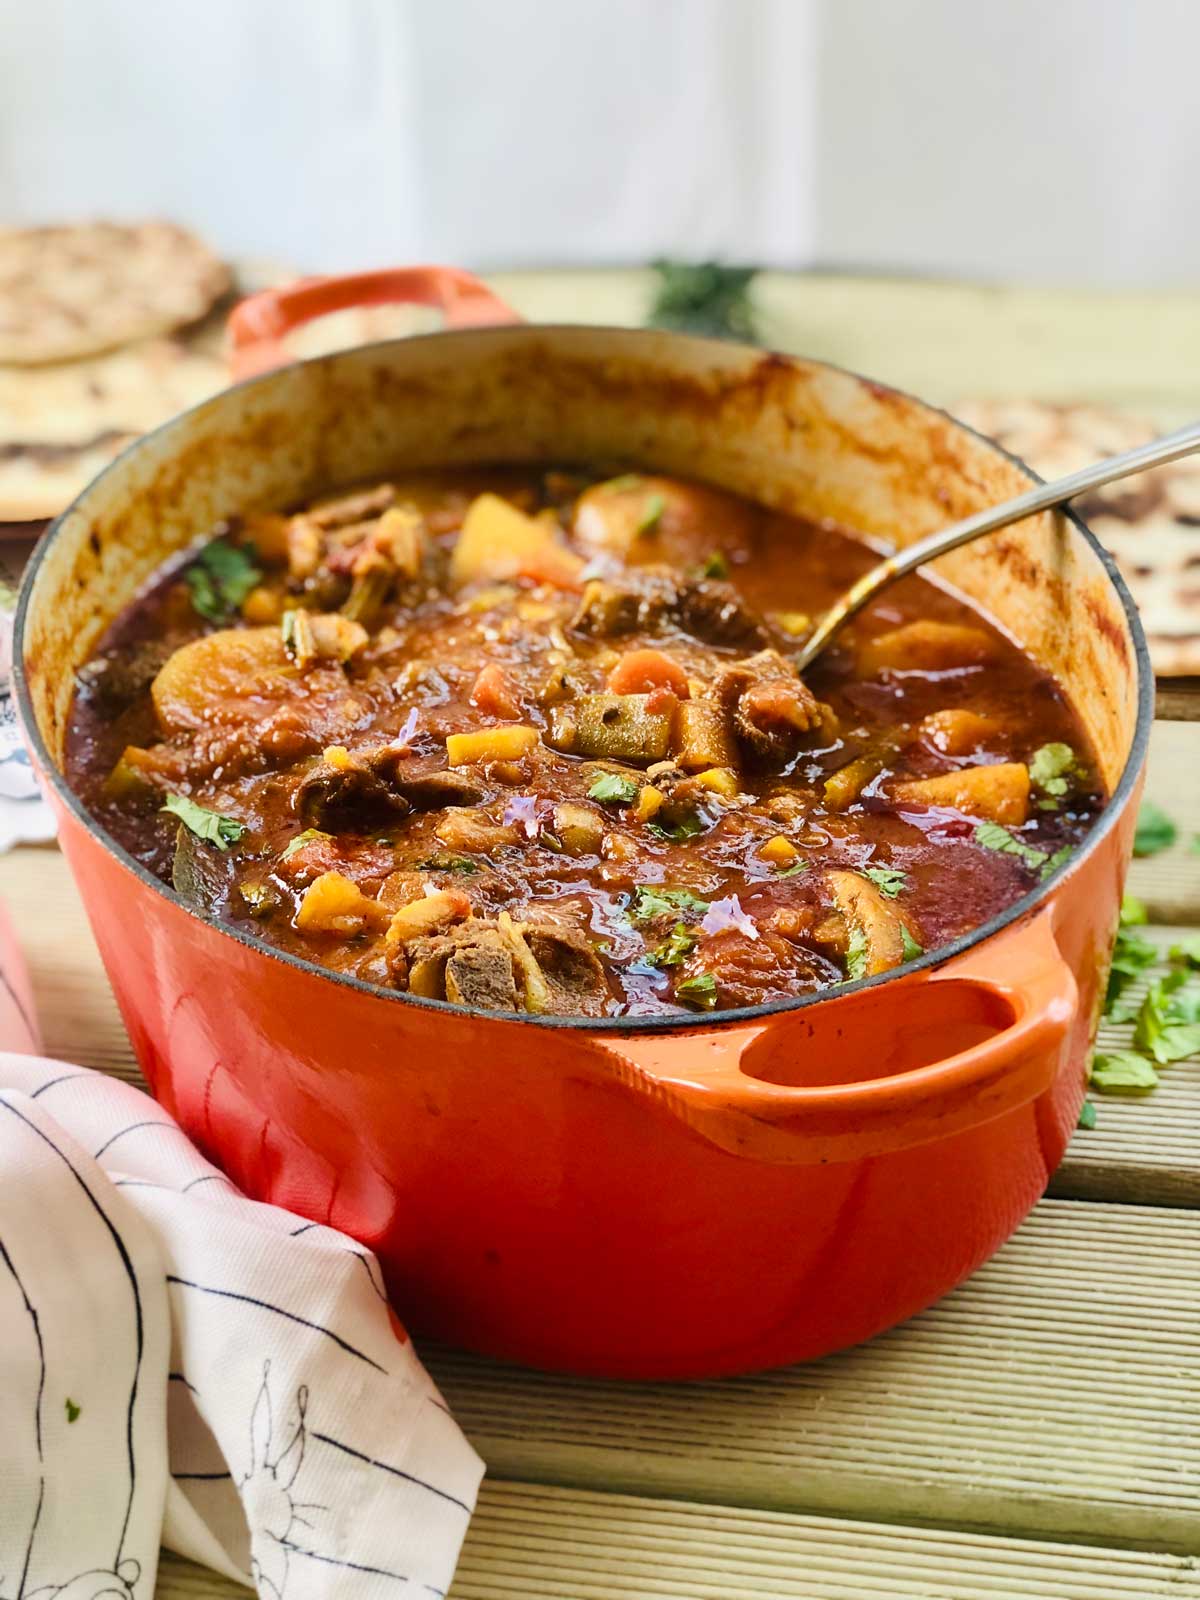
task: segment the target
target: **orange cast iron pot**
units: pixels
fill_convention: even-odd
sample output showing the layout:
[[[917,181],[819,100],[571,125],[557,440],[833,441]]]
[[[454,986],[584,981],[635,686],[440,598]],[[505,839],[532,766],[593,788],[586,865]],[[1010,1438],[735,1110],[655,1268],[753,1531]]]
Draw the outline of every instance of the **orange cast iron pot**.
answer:
[[[239,367],[260,373],[138,441],[82,494],[46,537],[22,590],[17,645],[20,708],[60,818],[61,837],[142,1067],[164,1105],[245,1191],[352,1234],[379,1253],[395,1305],[412,1329],[503,1358],[582,1373],[664,1378],[732,1373],[810,1358],[864,1339],[918,1311],[963,1279],[1005,1241],[1042,1193],[1077,1119],[1131,841],[1151,713],[1151,680],[1139,622],[1111,562],[1078,520],[1046,514],[943,559],[938,575],[983,608],[1055,676],[1087,727],[1111,800],[1080,852],[1044,884],[970,936],[890,976],[845,985],[834,994],[711,1017],[591,1021],[496,1017],[381,991],[280,953],[185,908],[87,816],[60,777],[74,673],[153,569],[226,517],[411,468],[500,461],[611,461],[706,479],[777,508],[902,543],[1028,486],[1028,470],[935,409],[838,369],[733,345],[653,331],[521,325],[467,275],[438,268],[307,283],[245,303],[233,318]],[[472,327],[374,345],[272,370],[289,326],[339,305],[387,299],[432,300]]]

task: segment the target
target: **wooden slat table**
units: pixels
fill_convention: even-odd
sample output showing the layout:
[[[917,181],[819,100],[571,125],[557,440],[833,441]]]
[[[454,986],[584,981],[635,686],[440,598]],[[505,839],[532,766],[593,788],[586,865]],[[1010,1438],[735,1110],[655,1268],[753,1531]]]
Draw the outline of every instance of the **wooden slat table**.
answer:
[[[904,1328],[827,1361],[728,1382],[650,1386],[576,1381],[521,1372],[438,1348],[423,1353],[453,1409],[490,1468],[453,1590],[454,1600],[614,1600],[619,1597],[793,1597],[797,1600],[1181,1600],[1200,1591],[1200,1064],[1178,1064],[1145,1100],[1099,1099],[1097,1128],[1077,1134],[1047,1197],[1007,1247],[960,1289]],[[1193,410],[1200,386],[1183,350],[1200,347],[1200,295],[1142,299],[1040,295],[855,280],[771,278],[763,287],[774,343],[853,363],[943,401],[960,392],[1080,394],[1133,405],[1166,424]],[[0,890],[15,913],[30,960],[48,1051],[137,1081],[136,1067],[65,865],[55,850],[26,848],[0,859]],[[1148,791],[1180,824],[1180,841],[1166,854],[1134,865],[1131,887],[1150,907],[1150,936],[1164,948],[1200,919],[1200,737],[1189,723],[1155,725]],[[500,285],[528,316],[637,321],[646,289],[640,274],[515,276]],[[236,1592],[234,1586],[168,1555],[160,1571],[160,1600],[200,1600]],[[1105,1029],[1109,1043],[1124,1042],[1129,1029]]]

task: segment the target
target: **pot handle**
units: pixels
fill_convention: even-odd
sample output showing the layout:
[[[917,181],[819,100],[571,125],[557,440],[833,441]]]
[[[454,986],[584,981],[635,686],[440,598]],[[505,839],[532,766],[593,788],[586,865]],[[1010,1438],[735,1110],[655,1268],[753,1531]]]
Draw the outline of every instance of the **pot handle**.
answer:
[[[307,322],[333,312],[365,306],[398,303],[428,305],[442,310],[448,327],[460,328],[520,322],[516,313],[470,273],[446,266],[432,265],[378,270],[354,274],[300,279],[291,284],[262,291],[242,300],[231,313],[228,324],[231,372],[237,381],[289,363],[292,359],[281,342],[288,333]]]
[[[1059,951],[1048,909],[933,971],[745,1026],[685,1034],[665,1033],[596,1041],[627,1086],[647,1092],[704,1138],[738,1156],[775,1163],[819,1163],[863,1159],[958,1134],[1029,1104],[1054,1084],[1077,1010],[1075,977]],[[918,986],[952,984],[979,989],[987,998],[981,1012],[1006,1019],[1000,1028],[956,1055],[894,1075],[839,1083],[799,1084],[768,1080],[762,1073],[793,1065],[805,1054],[826,1058],[844,1045],[849,1007],[870,1007],[872,1037],[884,1040],[901,1028]]]

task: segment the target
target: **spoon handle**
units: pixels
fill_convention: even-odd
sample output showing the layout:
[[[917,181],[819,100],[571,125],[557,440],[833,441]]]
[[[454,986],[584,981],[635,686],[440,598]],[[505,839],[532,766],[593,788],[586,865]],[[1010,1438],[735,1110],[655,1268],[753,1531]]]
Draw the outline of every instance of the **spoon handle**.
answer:
[[[980,512],[928,536],[884,559],[860,578],[822,618],[794,661],[801,671],[823,651],[836,633],[887,585],[928,562],[972,540],[1116,480],[1155,467],[1200,450],[1200,420],[1177,431],[1129,451],[1112,456],[1052,482],[1036,485],[1024,494]]]

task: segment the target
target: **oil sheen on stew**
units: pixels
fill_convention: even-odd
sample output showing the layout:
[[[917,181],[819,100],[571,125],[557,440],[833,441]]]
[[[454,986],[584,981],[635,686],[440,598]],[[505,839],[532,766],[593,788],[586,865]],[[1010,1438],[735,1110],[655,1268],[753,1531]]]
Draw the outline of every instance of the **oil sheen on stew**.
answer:
[[[723,1009],[788,999],[889,970],[972,929],[1037,884],[1084,836],[1104,801],[1089,748],[1057,685],[977,612],[924,578],[897,584],[802,681],[790,660],[815,615],[874,558],[863,544],[699,484],[649,474],[483,469],[373,485],[282,514],[245,516],[159,574],[81,673],[68,749],[70,779],[103,825],[192,905],[318,964],[393,990],[489,1010],[593,1017]]]

